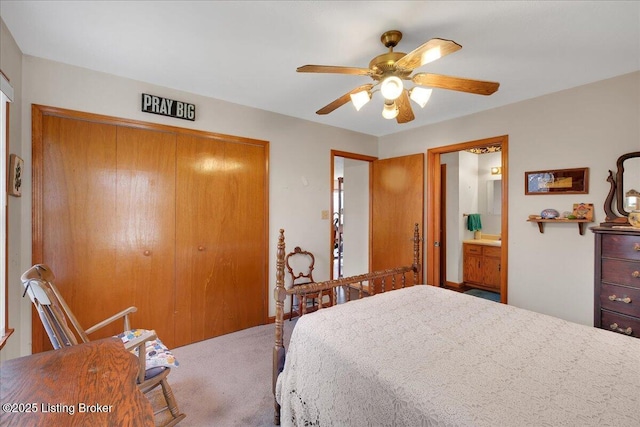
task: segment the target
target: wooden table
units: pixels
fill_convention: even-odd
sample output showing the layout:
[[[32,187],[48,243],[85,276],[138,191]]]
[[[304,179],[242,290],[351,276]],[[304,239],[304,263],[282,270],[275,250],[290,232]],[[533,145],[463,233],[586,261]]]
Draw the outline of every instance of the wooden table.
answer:
[[[136,385],[137,358],[126,350],[119,338],[108,338],[74,346],[6,361],[0,365],[0,425],[5,426],[133,426],[154,426],[154,417],[150,402]]]

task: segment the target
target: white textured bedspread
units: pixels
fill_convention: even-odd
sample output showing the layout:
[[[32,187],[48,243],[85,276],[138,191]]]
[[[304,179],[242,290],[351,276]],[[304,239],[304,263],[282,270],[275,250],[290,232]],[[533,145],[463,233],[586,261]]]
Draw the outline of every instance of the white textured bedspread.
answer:
[[[640,340],[471,296],[429,286],[414,286],[339,305],[300,317],[293,332],[284,370],[278,379],[277,398],[282,407],[281,420],[283,426],[490,426],[580,426],[640,426]]]

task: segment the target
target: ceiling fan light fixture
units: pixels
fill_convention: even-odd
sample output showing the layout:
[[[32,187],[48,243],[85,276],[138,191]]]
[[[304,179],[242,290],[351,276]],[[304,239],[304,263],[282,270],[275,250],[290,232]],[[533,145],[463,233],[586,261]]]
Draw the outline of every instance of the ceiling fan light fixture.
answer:
[[[386,101],[382,112],[382,116],[386,119],[393,119],[397,117],[399,112],[399,111],[395,102],[393,101]]]
[[[364,91],[357,92],[350,95],[351,99],[352,102],[356,110],[359,111],[363,106],[369,102],[371,98],[371,93],[370,95],[369,91],[363,90]]]
[[[421,65],[425,65],[426,64],[434,61],[438,59],[442,56],[441,53],[440,46],[437,46],[430,49],[429,49],[422,54],[421,61]]]
[[[386,100],[394,101],[396,99],[401,95],[403,90],[404,90],[402,82],[400,78],[392,75],[385,78],[382,82],[380,88],[381,93]]]
[[[410,90],[409,94],[411,99],[415,102],[422,108],[426,105],[429,100],[432,93],[432,89],[428,89],[420,87],[415,87]]]

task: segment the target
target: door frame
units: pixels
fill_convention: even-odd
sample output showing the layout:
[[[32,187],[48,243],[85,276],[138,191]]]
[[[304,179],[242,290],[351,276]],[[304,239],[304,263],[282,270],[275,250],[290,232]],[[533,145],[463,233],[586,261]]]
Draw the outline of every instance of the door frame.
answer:
[[[343,151],[331,149],[330,154],[330,212],[333,213],[335,211],[334,206],[334,191],[335,157],[341,157],[349,159],[369,162],[369,194],[371,197],[372,189],[372,167],[373,161],[377,160],[377,157]],[[333,255],[334,251],[334,239],[335,235],[334,231],[332,218],[330,218],[329,224],[328,235],[329,259],[332,260],[329,273],[330,280],[334,280],[334,259]],[[371,246],[371,210],[372,198],[369,196],[369,232],[370,242],[369,246]],[[369,265],[370,263],[370,247],[368,248],[369,256]]]
[[[439,286],[441,277],[441,249],[437,249],[436,242],[440,242],[439,232],[442,223],[441,210],[441,193],[440,156],[444,154],[492,145],[501,145],[502,189],[501,214],[501,258],[502,262],[501,275],[501,302],[507,305],[508,299],[508,177],[508,134],[484,139],[464,142],[451,145],[433,148],[427,151],[427,218],[425,226],[427,249],[426,248],[427,268],[426,284],[435,286]]]

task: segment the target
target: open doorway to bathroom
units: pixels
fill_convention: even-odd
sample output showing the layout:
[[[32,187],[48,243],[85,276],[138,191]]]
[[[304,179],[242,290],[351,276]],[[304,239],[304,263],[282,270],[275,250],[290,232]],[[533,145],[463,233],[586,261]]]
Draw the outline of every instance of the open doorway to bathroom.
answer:
[[[507,303],[508,293],[507,275],[508,245],[508,135],[440,147],[428,150],[427,206],[427,284],[451,288],[461,291],[469,289],[464,277],[464,265],[463,242],[474,238],[474,234],[467,227],[467,215],[479,213],[482,220],[482,232],[486,233],[487,240],[493,238],[497,239],[489,250],[495,256],[484,263],[495,262],[495,289],[501,302]],[[482,234],[475,234],[477,239]],[[477,291],[482,291],[481,284]]]

